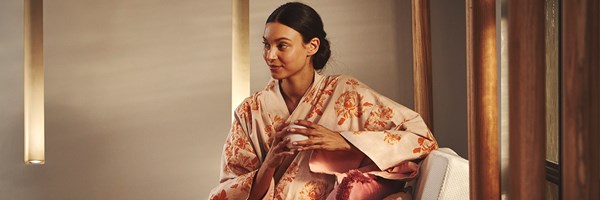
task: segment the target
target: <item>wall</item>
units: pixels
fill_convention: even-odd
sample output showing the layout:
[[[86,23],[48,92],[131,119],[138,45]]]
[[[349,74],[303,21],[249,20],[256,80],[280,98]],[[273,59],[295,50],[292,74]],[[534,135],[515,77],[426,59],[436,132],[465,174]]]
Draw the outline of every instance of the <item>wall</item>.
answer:
[[[141,0],[116,1],[64,0],[45,2],[46,96],[46,166],[23,166],[23,136],[22,1],[0,1],[0,27],[11,27],[0,29],[0,164],[0,199],[199,199],[203,199],[218,181],[219,161],[223,143],[230,125],[231,1],[204,1],[182,0],[177,1]],[[313,1],[308,1],[322,16],[333,47],[332,61],[325,74],[348,74],[356,77],[381,93],[409,107],[413,108],[412,50],[409,0],[353,1]],[[441,145],[451,147],[466,158],[466,85],[464,1],[431,1],[435,124],[434,132]],[[269,77],[262,59],[261,38],[265,19],[282,1],[264,1],[250,2],[252,91],[262,90]]]
[[[468,154],[467,111],[467,90],[466,39],[466,20],[465,1],[453,0],[447,0],[443,1],[431,1],[430,9],[431,15],[431,28],[432,52],[434,115],[434,134],[439,141],[441,147],[450,147],[463,157],[467,158]]]
[[[0,1],[1,45],[0,78],[0,199],[54,199],[58,200],[77,199],[206,199],[209,189],[217,183],[221,149],[230,124],[231,72],[231,3],[227,1],[206,1],[184,0],[169,2],[154,0],[103,1],[77,0],[45,1],[46,103],[46,166],[24,166],[23,161],[23,132],[22,1]]]

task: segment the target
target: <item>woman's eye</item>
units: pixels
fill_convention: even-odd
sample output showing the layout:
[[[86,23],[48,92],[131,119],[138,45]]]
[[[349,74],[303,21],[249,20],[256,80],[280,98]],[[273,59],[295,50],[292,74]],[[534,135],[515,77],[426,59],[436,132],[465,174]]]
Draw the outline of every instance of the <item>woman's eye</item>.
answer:
[[[265,49],[269,49],[270,47],[270,46],[267,42],[263,42],[263,48]]]
[[[285,49],[289,46],[287,44],[283,43],[279,44],[278,43],[278,48],[281,50]]]

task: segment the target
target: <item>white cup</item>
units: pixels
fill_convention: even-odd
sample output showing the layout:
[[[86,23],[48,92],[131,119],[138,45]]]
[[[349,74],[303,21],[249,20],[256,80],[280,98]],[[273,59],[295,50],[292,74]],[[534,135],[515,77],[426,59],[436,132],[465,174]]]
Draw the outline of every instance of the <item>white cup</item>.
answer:
[[[309,139],[307,136],[301,134],[297,134],[293,133],[295,134],[289,134],[284,137],[284,140],[289,138],[290,140],[290,141],[287,145],[288,148],[292,148],[292,143]],[[306,127],[300,125],[292,124],[285,128],[288,129],[292,129],[290,128],[299,129],[306,129]]]

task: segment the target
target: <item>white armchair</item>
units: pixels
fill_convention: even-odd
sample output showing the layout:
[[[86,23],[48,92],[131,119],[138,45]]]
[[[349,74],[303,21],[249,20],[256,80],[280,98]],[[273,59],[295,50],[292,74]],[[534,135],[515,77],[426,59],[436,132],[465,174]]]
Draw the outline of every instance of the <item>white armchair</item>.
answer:
[[[467,160],[459,156],[451,148],[440,148],[433,151],[422,161],[420,168],[419,177],[415,180],[408,182],[407,185],[413,188],[412,198],[418,200],[469,200],[469,165]],[[387,197],[383,200],[406,200],[411,198],[404,193],[400,192]]]
[[[469,200],[469,165],[467,160],[459,156],[451,148],[439,148],[439,149],[432,151],[421,164],[420,175],[415,183],[413,198],[418,200],[422,199],[429,200]]]

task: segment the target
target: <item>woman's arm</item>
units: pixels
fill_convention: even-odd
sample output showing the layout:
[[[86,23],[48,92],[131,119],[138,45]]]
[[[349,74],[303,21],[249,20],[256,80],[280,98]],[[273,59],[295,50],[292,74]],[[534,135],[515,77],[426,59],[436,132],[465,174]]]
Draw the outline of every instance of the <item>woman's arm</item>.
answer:
[[[289,139],[282,139],[288,132],[284,129],[288,124],[286,123],[281,125],[276,129],[277,131],[273,139],[271,147],[272,147],[267,154],[265,160],[258,171],[255,178],[250,192],[249,199],[260,199],[264,197],[268,190],[271,185],[275,172],[277,169],[287,157],[294,155],[294,151],[289,149],[285,146],[289,143]]]
[[[258,157],[252,146],[250,139],[244,130],[238,118],[235,118],[230,131],[225,142],[222,155],[221,162],[220,183],[210,192],[210,199],[223,199],[227,198],[232,199],[246,199],[249,194],[253,180],[258,171],[260,166],[260,162]]]

